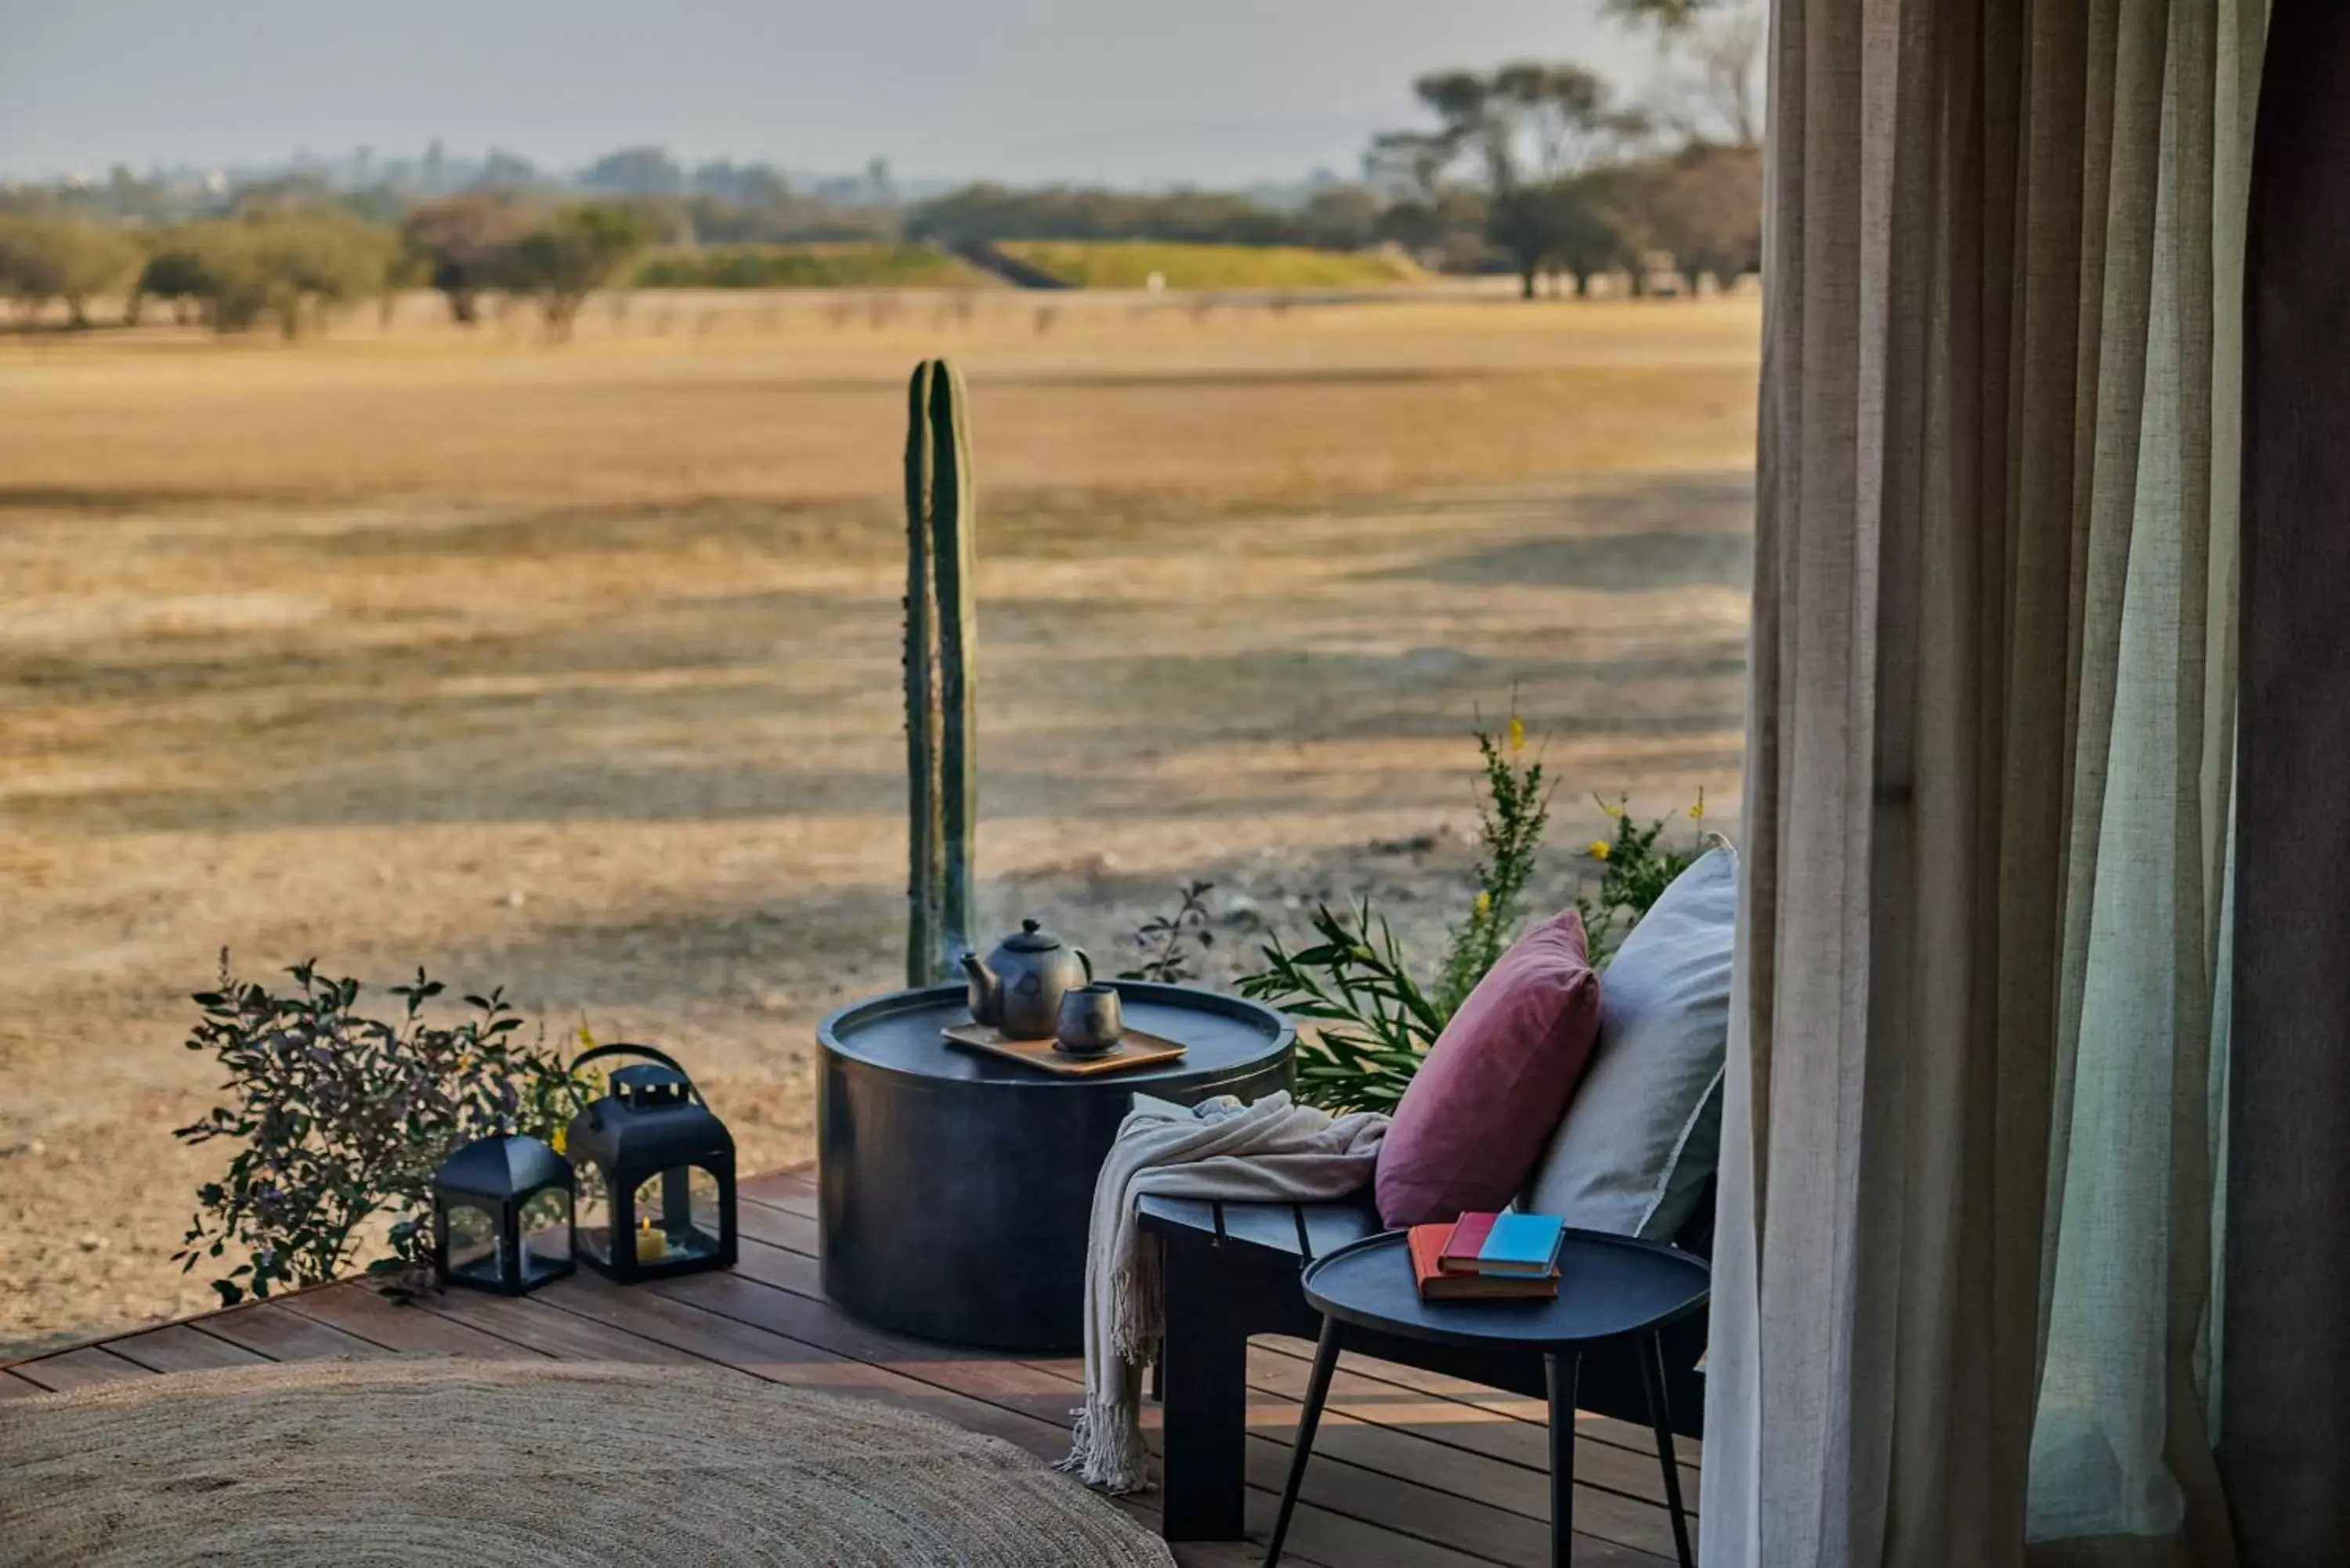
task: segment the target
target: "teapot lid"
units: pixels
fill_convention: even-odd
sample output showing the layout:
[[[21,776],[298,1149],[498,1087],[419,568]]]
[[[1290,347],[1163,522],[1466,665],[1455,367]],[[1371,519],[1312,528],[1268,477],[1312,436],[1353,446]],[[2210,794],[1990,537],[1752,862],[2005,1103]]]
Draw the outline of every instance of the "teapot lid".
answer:
[[[1023,919],[1021,930],[1003,939],[1001,946],[1009,950],[1019,952],[1042,952],[1056,950],[1065,945],[1057,935],[1042,928],[1041,923],[1034,919]]]

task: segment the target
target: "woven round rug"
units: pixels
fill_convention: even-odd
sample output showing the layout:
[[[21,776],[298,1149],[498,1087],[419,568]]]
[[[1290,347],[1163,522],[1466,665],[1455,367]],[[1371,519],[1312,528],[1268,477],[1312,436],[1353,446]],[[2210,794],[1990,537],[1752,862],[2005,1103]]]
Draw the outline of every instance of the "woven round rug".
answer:
[[[12,1563],[134,1565],[193,1563],[530,1565],[969,1565],[972,1568],[1173,1568],[1166,1545],[1113,1506],[1012,1444],[892,1407],[764,1383],[721,1369],[569,1364],[531,1365],[405,1357],[175,1374],[10,1403],[0,1420],[0,1555]]]

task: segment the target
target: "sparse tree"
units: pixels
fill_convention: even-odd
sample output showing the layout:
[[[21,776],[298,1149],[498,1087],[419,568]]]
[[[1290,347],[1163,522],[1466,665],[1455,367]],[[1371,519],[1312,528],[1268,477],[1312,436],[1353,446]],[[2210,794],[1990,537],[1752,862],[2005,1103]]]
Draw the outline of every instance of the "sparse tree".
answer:
[[[135,320],[145,299],[167,301],[175,319],[183,327],[191,321],[212,292],[213,281],[205,267],[200,235],[186,227],[166,233],[153,244],[134,286],[128,314]]]
[[[647,238],[639,218],[626,208],[608,203],[582,202],[556,211],[522,238],[514,251],[519,284],[538,298],[549,337],[561,342],[568,338],[581,306],[594,290],[612,281],[643,248]]]
[[[423,202],[411,210],[402,223],[401,235],[409,250],[422,261],[430,286],[445,295],[452,321],[467,327],[477,325],[482,295],[515,286],[515,245],[533,226],[529,213],[518,204],[485,194],[471,193]]]
[[[1417,96],[1440,123],[1437,130],[1390,132],[1374,140],[1370,166],[1427,193],[1441,189],[1447,172],[1465,157],[1481,172],[1486,199],[1486,237],[1513,262],[1525,298],[1534,297],[1538,277],[1554,260],[1580,211],[1571,183],[1577,175],[1627,152],[1648,135],[1647,119],[1636,110],[1619,108],[1607,80],[1579,65],[1520,63],[1505,66],[1488,78],[1467,70],[1431,74],[1414,84]]]
[[[26,321],[34,320],[53,299],[64,302],[74,327],[88,327],[90,299],[125,286],[135,276],[141,257],[138,244],[119,230],[71,218],[19,217],[0,219],[0,292],[13,299]]]
[[[284,337],[290,341],[322,322],[324,314],[334,306],[381,295],[400,253],[395,239],[384,231],[338,212],[313,212],[276,215],[248,224],[251,263],[257,273],[265,312],[276,319]]]
[[[1626,242],[1619,218],[1622,191],[1634,171],[1620,165],[1585,170],[1558,182],[1551,194],[1555,206],[1551,218],[1551,262],[1573,280],[1577,297],[1587,296],[1592,276],[1627,262]]]
[[[1696,295],[1700,275],[1709,273],[1724,281],[1762,266],[1762,160],[1759,147],[1693,145],[1641,171],[1638,199],[1642,202],[1645,236],[1656,249],[1670,252],[1691,296]]]

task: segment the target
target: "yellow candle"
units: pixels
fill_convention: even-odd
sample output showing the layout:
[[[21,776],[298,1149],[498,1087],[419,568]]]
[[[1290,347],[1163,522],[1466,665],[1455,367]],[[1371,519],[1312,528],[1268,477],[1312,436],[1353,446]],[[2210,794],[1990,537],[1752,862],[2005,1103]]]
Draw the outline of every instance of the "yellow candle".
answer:
[[[636,1239],[636,1261],[640,1263],[656,1262],[664,1260],[667,1251],[667,1238],[663,1232],[653,1227],[650,1220],[641,1221]]]

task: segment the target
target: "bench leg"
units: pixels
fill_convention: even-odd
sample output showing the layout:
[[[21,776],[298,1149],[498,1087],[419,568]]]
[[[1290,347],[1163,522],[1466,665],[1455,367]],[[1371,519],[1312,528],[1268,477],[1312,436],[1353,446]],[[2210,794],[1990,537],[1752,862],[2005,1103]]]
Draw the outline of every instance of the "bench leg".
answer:
[[[1340,1348],[1344,1331],[1338,1318],[1326,1316],[1319,1340],[1295,1438],[1292,1462],[1264,1562],[1264,1568],[1276,1568],[1298,1497]]]
[[[1247,1327],[1232,1314],[1215,1288],[1216,1274],[1203,1267],[1175,1266],[1172,1258],[1163,1273],[1167,1301],[1162,1411],[1162,1533],[1169,1541],[1235,1541],[1245,1536],[1246,1384]]]

